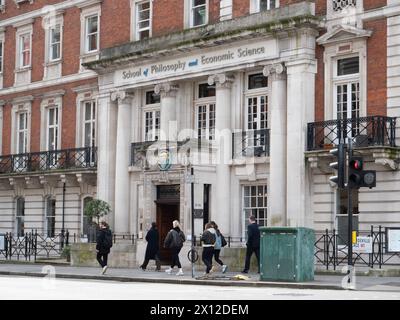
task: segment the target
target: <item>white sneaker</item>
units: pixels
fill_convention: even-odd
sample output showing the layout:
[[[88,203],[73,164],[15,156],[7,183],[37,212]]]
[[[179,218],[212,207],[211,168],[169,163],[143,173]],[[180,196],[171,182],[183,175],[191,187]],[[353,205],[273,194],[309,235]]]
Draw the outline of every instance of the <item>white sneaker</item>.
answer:
[[[168,274],[172,274],[171,273],[173,269],[171,268],[169,268],[164,271]]]
[[[184,275],[183,270],[182,269],[178,269],[180,270],[175,274],[178,276]]]
[[[223,265],[222,268],[222,273],[225,273],[227,271],[228,267],[227,265]]]
[[[108,268],[108,266],[104,266],[101,274],[104,275],[106,272]]]

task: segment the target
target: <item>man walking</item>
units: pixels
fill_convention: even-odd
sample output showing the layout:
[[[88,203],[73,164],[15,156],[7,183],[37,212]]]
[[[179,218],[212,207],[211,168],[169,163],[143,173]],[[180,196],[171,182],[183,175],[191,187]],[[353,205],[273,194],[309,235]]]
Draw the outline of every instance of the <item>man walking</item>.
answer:
[[[246,244],[247,248],[246,253],[246,257],[244,271],[243,269],[242,273],[248,273],[250,268],[250,263],[252,254],[255,253],[258,263],[258,274],[260,271],[260,234],[259,227],[254,216],[250,216],[249,219],[248,232],[248,239]]]
[[[112,246],[112,233],[108,225],[105,221],[101,221],[103,222],[100,222],[100,228],[97,234],[96,248],[97,256],[97,260],[102,268],[102,270],[101,274],[104,275],[106,272],[108,268],[107,264],[108,262],[108,256],[110,252],[110,250]]]
[[[153,222],[151,228],[148,232],[146,236],[147,246],[145,254],[145,259],[143,263],[140,267],[143,271],[145,271],[149,262],[149,260],[154,259],[156,262],[156,270],[159,271],[161,270],[161,264],[159,256],[159,233],[155,222]]]

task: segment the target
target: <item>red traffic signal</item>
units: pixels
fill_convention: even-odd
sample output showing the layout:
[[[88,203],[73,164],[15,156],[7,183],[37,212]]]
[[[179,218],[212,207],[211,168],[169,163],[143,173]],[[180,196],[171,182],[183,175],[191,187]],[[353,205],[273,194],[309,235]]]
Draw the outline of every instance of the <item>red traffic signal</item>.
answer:
[[[363,159],[360,157],[354,157],[350,160],[349,165],[349,167],[350,169],[359,171],[363,170]]]
[[[363,158],[361,157],[351,157],[349,160],[348,184],[348,187],[351,188],[355,189],[360,188],[363,178],[363,172],[362,174],[363,166]]]

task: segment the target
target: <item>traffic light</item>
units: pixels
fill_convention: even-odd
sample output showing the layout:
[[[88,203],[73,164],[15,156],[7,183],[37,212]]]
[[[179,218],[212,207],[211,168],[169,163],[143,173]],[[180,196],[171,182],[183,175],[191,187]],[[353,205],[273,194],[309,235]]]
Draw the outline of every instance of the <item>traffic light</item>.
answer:
[[[371,171],[363,170],[364,162],[362,157],[351,157],[349,160],[348,188],[352,189],[357,189],[363,187],[372,188],[376,187],[376,171]]]
[[[344,144],[340,144],[337,148],[331,150],[330,153],[336,157],[337,158],[335,162],[330,163],[330,167],[336,170],[338,175],[330,177],[330,181],[336,184],[337,184],[338,188],[342,189],[345,188],[345,167],[346,151],[346,147]]]

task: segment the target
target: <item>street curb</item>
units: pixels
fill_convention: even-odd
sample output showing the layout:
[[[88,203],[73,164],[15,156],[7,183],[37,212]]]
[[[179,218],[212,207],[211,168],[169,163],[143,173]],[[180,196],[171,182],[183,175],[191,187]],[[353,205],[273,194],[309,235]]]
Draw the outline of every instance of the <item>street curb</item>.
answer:
[[[237,281],[209,280],[178,279],[140,278],[132,277],[110,276],[79,275],[73,274],[64,274],[56,273],[55,278],[63,279],[86,280],[114,281],[117,282],[135,282],[152,283],[173,284],[196,285],[224,286],[251,287],[271,287],[280,288],[326,290],[345,290],[342,286],[330,285],[306,283],[267,282],[261,282],[249,281],[243,282]],[[44,278],[46,274],[34,272],[24,272],[0,271],[0,275],[7,276],[35,277]]]

